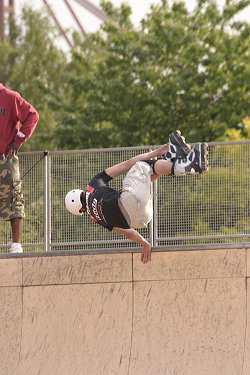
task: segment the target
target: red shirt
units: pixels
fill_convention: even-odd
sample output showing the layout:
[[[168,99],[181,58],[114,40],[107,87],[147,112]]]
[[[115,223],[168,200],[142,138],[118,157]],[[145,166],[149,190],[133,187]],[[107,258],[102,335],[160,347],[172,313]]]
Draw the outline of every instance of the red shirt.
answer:
[[[19,145],[23,144],[32,134],[39,120],[39,116],[35,108],[24,99],[22,98],[20,94],[16,92],[5,87],[4,85],[0,84],[0,154],[6,154],[8,147],[13,141]]]

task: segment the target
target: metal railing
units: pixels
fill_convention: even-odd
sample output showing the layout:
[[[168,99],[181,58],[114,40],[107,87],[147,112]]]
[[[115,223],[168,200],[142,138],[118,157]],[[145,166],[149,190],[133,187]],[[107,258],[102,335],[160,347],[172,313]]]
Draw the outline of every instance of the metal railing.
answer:
[[[206,175],[178,177],[164,176],[153,184],[154,206],[154,218],[147,228],[139,231],[149,240],[154,247],[183,247],[200,245],[233,244],[250,243],[250,141],[209,143],[209,160],[210,168]],[[36,152],[24,152],[19,154],[21,175],[23,179],[22,189],[24,194],[26,217],[24,221],[22,240],[25,251],[77,250],[84,251],[100,251],[127,250],[136,248],[135,244],[116,233],[110,232],[95,224],[85,215],[78,217],[68,214],[64,204],[64,199],[67,192],[74,188],[83,188],[94,175],[101,170],[141,153],[151,150],[157,146],[117,148],[66,151]],[[11,239],[9,222],[1,221],[0,230],[1,239],[0,252],[5,252]],[[112,181],[111,186],[118,189],[122,186],[122,176]]]

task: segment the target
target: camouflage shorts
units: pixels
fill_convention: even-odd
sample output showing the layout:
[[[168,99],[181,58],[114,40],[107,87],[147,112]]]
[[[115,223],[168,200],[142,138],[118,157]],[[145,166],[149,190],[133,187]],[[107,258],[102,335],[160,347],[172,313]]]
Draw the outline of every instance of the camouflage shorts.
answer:
[[[10,156],[6,158],[0,157],[0,220],[10,220],[14,218],[24,218],[24,201],[23,196],[21,190],[21,183],[19,169],[19,161],[17,156]]]

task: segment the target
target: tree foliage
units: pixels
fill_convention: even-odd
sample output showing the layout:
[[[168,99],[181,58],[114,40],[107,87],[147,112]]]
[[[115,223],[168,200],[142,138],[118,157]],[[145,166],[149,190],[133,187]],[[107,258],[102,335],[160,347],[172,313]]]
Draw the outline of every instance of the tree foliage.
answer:
[[[137,29],[131,22],[131,9],[124,4],[117,8],[109,1],[102,1],[101,6],[109,17],[98,32],[90,34],[84,41],[79,34],[74,33],[74,45],[68,55],[57,47],[57,36],[46,14],[39,14],[28,9],[24,11],[21,21],[15,27],[8,40],[1,43],[0,70],[0,80],[18,90],[38,108],[41,120],[35,135],[25,147],[40,149],[50,148],[69,149],[159,144],[166,141],[167,134],[177,128],[181,129],[190,142],[241,139],[249,138],[250,133],[249,118],[250,94],[249,90],[250,72],[249,48],[250,42],[250,23],[235,21],[236,14],[250,4],[250,0],[227,1],[222,12],[218,7],[216,2],[211,0],[198,0],[196,7],[192,13],[188,12],[184,3],[177,2],[170,6],[168,0],[162,0],[160,5],[153,5]]]
[[[130,8],[125,5],[115,9],[110,2],[103,2],[102,7],[109,16],[109,20],[104,24],[99,32],[92,35],[83,43],[77,44],[72,51],[69,73],[69,84],[73,87],[67,108],[62,118],[60,144],[62,148],[68,145],[74,147],[126,146],[140,144],[158,144],[166,141],[166,134],[177,128],[181,128],[190,141],[204,140],[209,141],[237,138],[242,139],[249,136],[249,132],[241,121],[249,114],[249,87],[250,69],[249,56],[250,28],[248,23],[234,21],[235,15],[247,5],[250,1],[228,1],[221,13],[215,2],[209,0],[199,1],[193,13],[189,13],[183,3],[174,3],[171,8],[165,0],[159,5],[153,6],[150,12],[141,23],[141,27],[136,31],[130,20]]]
[[[33,11],[29,8],[23,9],[21,24],[14,24],[9,35],[4,40],[0,45],[1,50],[0,61],[0,81],[18,92],[35,106],[40,115],[40,120],[34,135],[22,148],[22,150],[37,150],[52,149],[57,147],[56,135],[59,122],[58,112],[64,104],[64,93],[66,89],[63,78],[65,74],[67,66],[67,60],[65,54],[53,43],[56,38],[56,34],[46,14],[42,15]]]

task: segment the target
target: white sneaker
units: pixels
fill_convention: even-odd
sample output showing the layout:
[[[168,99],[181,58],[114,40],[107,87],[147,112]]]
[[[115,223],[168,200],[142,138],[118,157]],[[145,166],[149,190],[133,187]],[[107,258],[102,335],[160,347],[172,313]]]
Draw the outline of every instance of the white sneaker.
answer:
[[[23,253],[23,249],[21,244],[19,243],[15,243],[13,242],[10,247],[10,252],[13,253]]]

